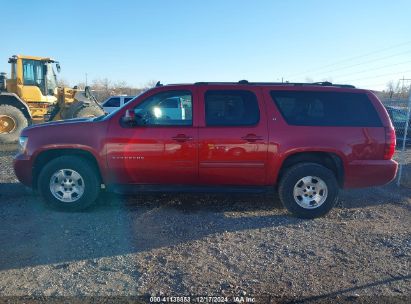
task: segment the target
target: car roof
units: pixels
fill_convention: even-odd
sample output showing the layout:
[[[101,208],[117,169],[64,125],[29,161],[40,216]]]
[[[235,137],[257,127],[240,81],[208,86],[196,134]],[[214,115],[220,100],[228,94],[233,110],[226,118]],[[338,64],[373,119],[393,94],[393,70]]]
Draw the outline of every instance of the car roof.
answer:
[[[355,89],[355,86],[348,84],[334,84],[330,82],[316,82],[312,83],[288,82],[250,82],[246,80],[241,80],[237,82],[202,82],[174,84],[167,84],[167,86],[188,85],[234,85],[232,86],[239,85],[262,86],[280,86],[285,87],[294,86],[303,87],[301,86],[310,87],[325,87],[346,88]],[[163,86],[159,81],[156,85],[156,87]]]

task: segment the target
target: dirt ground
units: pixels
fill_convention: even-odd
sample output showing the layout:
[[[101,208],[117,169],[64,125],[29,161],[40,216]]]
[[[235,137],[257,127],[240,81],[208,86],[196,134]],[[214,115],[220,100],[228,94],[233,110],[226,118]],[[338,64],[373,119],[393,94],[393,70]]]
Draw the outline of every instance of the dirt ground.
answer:
[[[178,296],[192,295],[257,297],[254,302],[283,302],[297,299],[307,302],[358,301],[411,302],[411,189],[397,187],[393,184],[382,187],[359,190],[342,191],[338,205],[327,217],[311,220],[303,220],[292,217],[284,210],[275,195],[190,195],[162,194],[127,197],[104,194],[92,211],[77,213],[65,213],[44,209],[40,198],[17,182],[11,164],[14,150],[0,152],[0,295],[4,301],[8,296],[133,296],[137,295]]]

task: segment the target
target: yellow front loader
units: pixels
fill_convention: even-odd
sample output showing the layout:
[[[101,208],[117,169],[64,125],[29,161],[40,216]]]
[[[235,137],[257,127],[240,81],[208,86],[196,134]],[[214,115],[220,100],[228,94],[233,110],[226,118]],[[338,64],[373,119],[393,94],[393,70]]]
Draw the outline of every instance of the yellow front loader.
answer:
[[[90,117],[103,115],[104,111],[90,92],[90,90],[87,86],[84,90],[78,90],[76,87],[72,88],[58,87],[56,73],[60,71],[60,66],[58,62],[50,58],[29,56],[15,55],[8,59],[11,66],[10,78],[7,78],[5,73],[0,73],[0,143],[9,143],[16,142],[22,129],[33,123],[42,122],[80,117]]]

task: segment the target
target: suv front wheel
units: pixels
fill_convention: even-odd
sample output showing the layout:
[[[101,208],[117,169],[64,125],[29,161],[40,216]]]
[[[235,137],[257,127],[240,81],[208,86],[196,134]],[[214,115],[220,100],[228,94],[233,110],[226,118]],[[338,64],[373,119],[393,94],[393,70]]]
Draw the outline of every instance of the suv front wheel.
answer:
[[[38,188],[46,204],[54,209],[70,211],[77,211],[85,209],[94,203],[98,196],[100,187],[99,179],[95,168],[86,160],[82,158],[74,156],[62,156],[52,160],[45,165],[38,178]]]
[[[339,189],[339,185],[333,172],[324,166],[314,163],[300,163],[289,168],[284,174],[280,181],[278,189],[280,199],[285,207],[294,215],[301,218],[313,218],[323,216],[331,210],[337,201]]]

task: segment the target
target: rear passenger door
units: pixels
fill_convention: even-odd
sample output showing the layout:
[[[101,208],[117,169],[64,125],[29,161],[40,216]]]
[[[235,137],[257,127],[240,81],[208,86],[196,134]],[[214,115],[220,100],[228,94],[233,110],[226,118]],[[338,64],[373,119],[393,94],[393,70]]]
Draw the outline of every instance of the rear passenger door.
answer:
[[[199,179],[201,184],[208,185],[264,185],[266,180],[267,144],[268,136],[265,106],[261,97],[260,90],[249,86],[235,88],[218,85],[213,86],[202,86],[199,90],[199,95],[202,102],[200,109],[201,124],[199,128]]]

